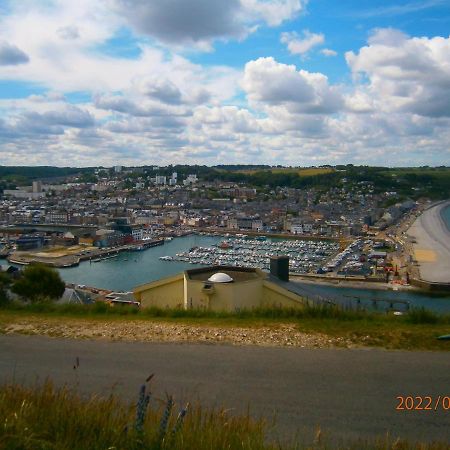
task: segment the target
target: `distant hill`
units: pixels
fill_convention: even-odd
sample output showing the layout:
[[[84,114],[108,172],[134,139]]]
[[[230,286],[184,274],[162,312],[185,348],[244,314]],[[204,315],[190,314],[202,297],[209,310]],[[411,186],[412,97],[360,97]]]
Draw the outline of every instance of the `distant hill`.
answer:
[[[0,166],[0,178],[8,178],[21,177],[30,180],[68,176],[70,175],[74,175],[88,171],[93,169],[87,168],[55,167],[50,166]]]

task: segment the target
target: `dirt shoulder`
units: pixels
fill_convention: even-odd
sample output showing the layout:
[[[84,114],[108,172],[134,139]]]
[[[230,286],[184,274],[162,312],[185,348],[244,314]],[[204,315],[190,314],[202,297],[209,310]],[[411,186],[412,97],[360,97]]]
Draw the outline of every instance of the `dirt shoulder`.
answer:
[[[268,326],[248,327],[223,327],[204,325],[194,325],[157,321],[119,320],[109,320],[70,319],[30,317],[16,317],[7,322],[0,323],[0,334],[18,334],[41,335],[62,338],[87,339],[96,339],[114,341],[149,342],[207,343],[216,344],[247,345],[318,348],[342,347],[346,348],[355,346],[350,340],[343,337],[332,337],[325,334],[300,332],[295,324],[276,324]]]

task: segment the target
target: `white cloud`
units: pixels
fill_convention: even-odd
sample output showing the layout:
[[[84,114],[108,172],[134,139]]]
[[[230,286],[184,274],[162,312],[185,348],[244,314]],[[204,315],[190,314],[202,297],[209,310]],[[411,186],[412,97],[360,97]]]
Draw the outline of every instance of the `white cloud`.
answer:
[[[262,105],[282,105],[291,111],[308,114],[326,114],[337,112],[344,103],[338,88],[329,85],[327,77],[320,73],[311,73],[304,70],[297,71],[295,66],[279,63],[272,58],[260,58],[246,64],[242,84],[250,101]]]
[[[345,85],[333,85],[324,74],[281,63],[272,57],[251,60],[242,68],[195,64],[174,50],[183,45],[211,47],[217,39],[239,39],[264,25],[275,26],[300,14],[306,2],[294,0],[243,0],[227,2],[185,0],[187,5],[196,5],[211,14],[222,11],[224,20],[203,20],[200,29],[194,27],[198,18],[186,14],[186,23],[180,25],[180,17],[168,17],[166,22],[152,29],[135,17],[121,16],[109,5],[117,0],[89,0],[40,2],[24,0],[11,3],[12,14],[1,18],[0,41],[21,51],[28,59],[26,64],[1,66],[2,79],[35,83],[49,91],[23,99],[0,100],[0,145],[3,164],[41,164],[51,160],[51,164],[66,165],[170,163],[175,161],[191,163],[258,162],[295,164],[336,163],[344,162],[406,164],[450,163],[450,59],[449,37],[413,38],[393,29],[374,30],[364,48],[345,54],[354,79]],[[148,37],[132,35],[133,43],[139,47],[139,57],[128,58],[101,51],[127,24]],[[325,42],[321,34],[288,34],[283,39],[295,54],[305,55]],[[139,5],[143,8],[159,8],[157,15],[181,0],[153,1],[122,0],[121,4]],[[68,103],[70,91],[88,91],[93,98],[75,106]],[[333,49],[321,48],[321,55],[335,56]]]
[[[373,106],[380,111],[396,111],[434,117],[446,116],[450,118],[450,37],[418,38],[411,38],[396,30],[383,29],[377,31],[370,37],[369,45],[360,49],[359,53],[347,52],[345,56],[348,64],[356,77],[362,73],[369,82],[359,87],[373,98]]]
[[[246,14],[250,16],[254,16],[255,19],[261,18],[270,26],[278,26],[284,21],[292,19],[296,16],[303,10],[307,3],[307,0],[240,0],[246,10]]]
[[[331,49],[325,48],[320,51],[320,53],[324,55],[324,56],[331,57],[337,56],[337,52]]]
[[[296,32],[283,32],[280,39],[282,43],[286,44],[288,49],[291,54],[302,55],[302,56],[308,53],[310,50],[319,45],[322,45],[325,41],[325,36],[321,33],[312,33],[308,30],[304,30],[302,33],[304,37],[300,37]]]

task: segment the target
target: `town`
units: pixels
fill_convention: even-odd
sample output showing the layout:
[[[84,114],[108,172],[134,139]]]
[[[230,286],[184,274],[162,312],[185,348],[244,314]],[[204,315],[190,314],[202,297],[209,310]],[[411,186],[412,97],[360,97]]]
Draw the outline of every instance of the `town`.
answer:
[[[342,177],[337,185],[326,189],[316,187],[304,188],[255,186],[248,182],[225,181],[187,172],[182,177],[170,167],[140,167],[130,168],[116,166],[109,169],[102,168],[53,180],[34,180],[30,186],[18,186],[14,189],[4,189],[0,205],[0,223],[3,228],[5,246],[1,255],[6,256],[17,250],[13,261],[21,264],[20,252],[40,249],[46,246],[72,247],[72,251],[58,252],[52,265],[64,267],[95,256],[108,255],[111,249],[127,249],[138,250],[158,243],[158,239],[183,235],[193,232],[262,234],[285,237],[292,236],[337,240],[343,247],[357,237],[372,236],[398,222],[401,217],[418,206],[412,199],[403,199],[394,191],[379,192],[371,180],[355,181]],[[307,169],[313,174],[326,176],[332,169]],[[93,247],[98,251],[77,250],[73,250],[77,245]],[[52,262],[47,253],[47,259],[33,258],[40,262]],[[45,225],[54,227],[45,230]]]
[[[197,174],[189,174],[181,179],[175,171],[168,176],[159,174],[161,168],[128,168],[117,166],[111,169],[96,169],[92,177],[96,182],[83,181],[90,176],[71,176],[56,184],[35,180],[32,185],[3,190],[0,206],[0,225],[30,224],[46,224],[88,226],[99,227],[93,239],[98,246],[112,246],[127,242],[127,232],[111,225],[128,225],[134,240],[141,240],[148,234],[152,234],[163,228],[182,229],[220,229],[330,237],[357,236],[382,229],[398,220],[401,215],[415,207],[413,200],[397,201],[400,196],[394,191],[378,192],[372,181],[351,182],[342,177],[340,184],[325,191],[317,188],[302,189],[279,186],[272,189],[267,186],[259,188],[243,183],[217,180],[207,181]]]

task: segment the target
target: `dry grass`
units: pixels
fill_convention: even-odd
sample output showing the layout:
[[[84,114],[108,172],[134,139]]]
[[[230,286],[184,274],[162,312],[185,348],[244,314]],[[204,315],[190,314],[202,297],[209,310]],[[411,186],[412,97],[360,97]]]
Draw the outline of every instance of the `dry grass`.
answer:
[[[105,450],[161,450],[165,449],[202,450],[236,449],[245,450],[282,450],[295,449],[324,450],[329,448],[355,450],[449,450],[447,443],[416,443],[385,437],[373,440],[362,440],[344,442],[340,439],[334,442],[332,436],[325,437],[318,431],[312,443],[297,443],[270,442],[267,434],[268,428],[266,421],[252,419],[249,415],[235,416],[223,409],[207,410],[198,405],[190,406],[173,403],[171,398],[156,400],[150,396],[147,381],[141,388],[136,406],[135,399],[130,399],[131,404],[125,404],[113,395],[106,397],[92,396],[88,398],[81,397],[73,390],[66,387],[57,390],[49,381],[43,385],[30,388],[14,384],[0,386],[0,448],[4,450],[70,450],[74,449]],[[184,410],[186,415],[180,414]]]

